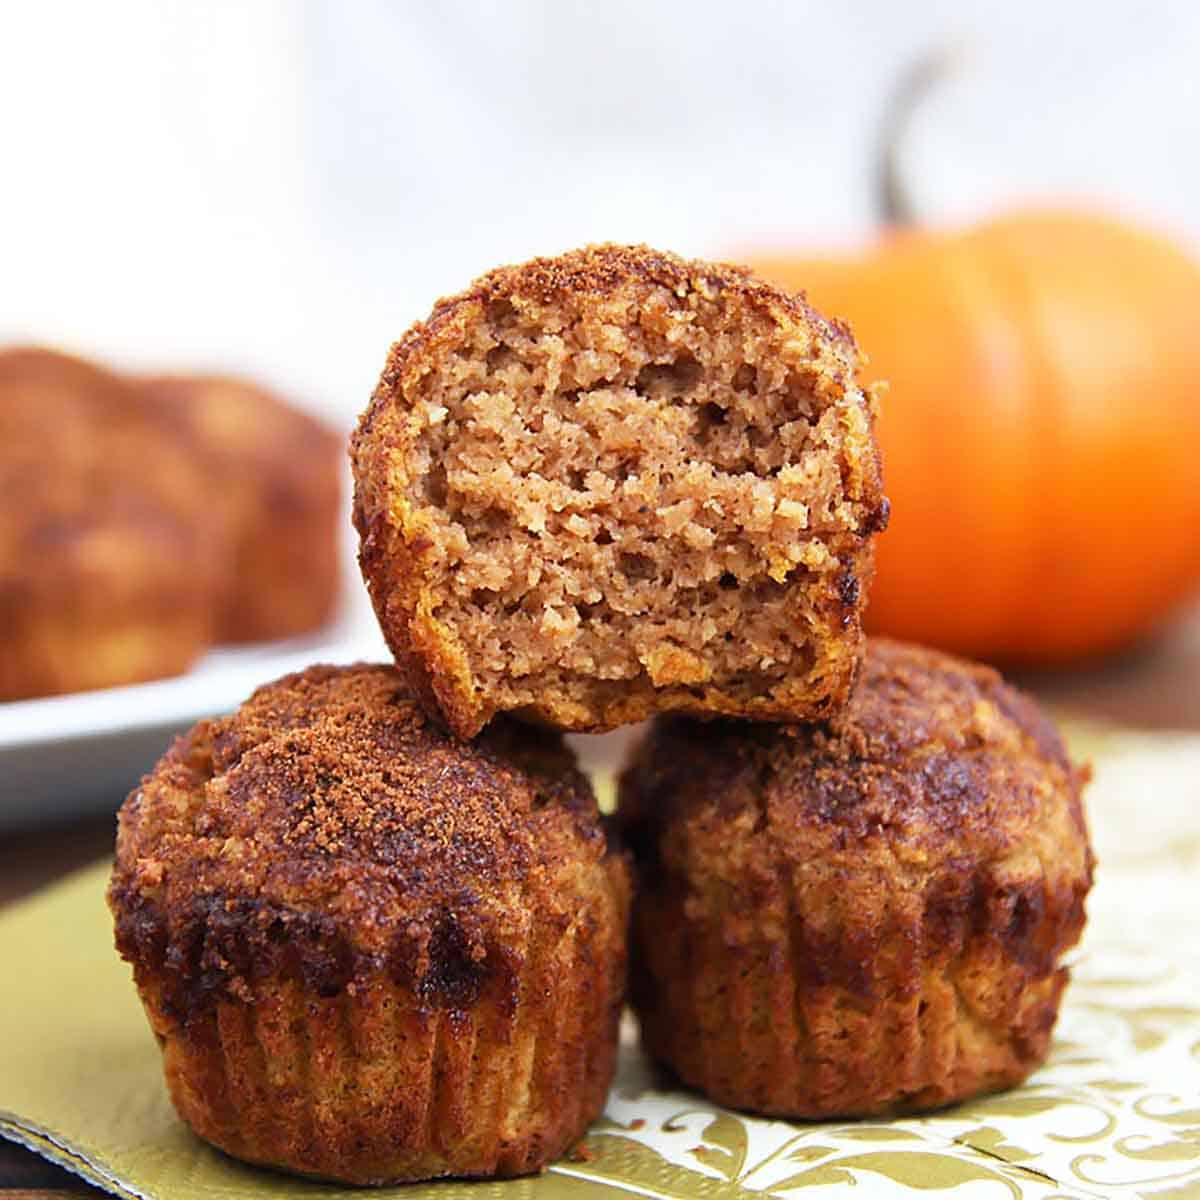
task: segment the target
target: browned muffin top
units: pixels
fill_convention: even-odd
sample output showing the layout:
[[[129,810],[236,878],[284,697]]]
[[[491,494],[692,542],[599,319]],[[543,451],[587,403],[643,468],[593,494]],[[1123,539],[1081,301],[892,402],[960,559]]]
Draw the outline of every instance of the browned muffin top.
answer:
[[[568,919],[586,868],[603,860],[608,850],[590,787],[558,736],[501,723],[473,745],[459,743],[427,721],[390,667],[359,664],[352,667],[317,666],[260,688],[238,712],[225,719],[202,722],[176,744],[121,809],[112,897],[121,952],[136,962],[187,962],[189,955],[214,958],[213,979],[188,968],[179,1004],[196,1003],[195,990],[237,985],[237,979],[277,967],[285,930],[302,929],[308,973],[330,973],[333,989],[366,963],[425,980],[440,957],[451,976],[462,958],[481,964],[496,944],[518,938],[534,910]]]
[[[859,359],[852,334],[845,322],[823,316],[808,305],[802,294],[785,292],[768,284],[741,265],[687,259],[643,245],[603,244],[588,246],[553,257],[539,257],[517,265],[500,266],[479,277],[464,292],[439,300],[427,321],[414,324],[392,349],[380,388],[400,380],[410,360],[424,370],[423,357],[434,347],[461,336],[461,322],[482,304],[492,318],[504,318],[506,305],[515,299],[528,299],[539,305],[564,305],[564,327],[571,313],[583,313],[593,302],[640,283],[649,297],[650,289],[665,288],[680,298],[695,293],[712,301],[725,290],[737,294],[744,304],[774,318],[786,315],[803,326],[812,326],[825,336],[813,348],[842,381],[851,381]]]
[[[651,827],[671,839],[675,828],[708,847],[716,864],[731,826],[743,827],[771,861],[816,862],[835,872],[839,864],[864,872],[873,865],[905,875],[1006,854],[1031,835],[1046,834],[1046,846],[1028,843],[1031,854],[1041,849],[1053,862],[1055,837],[1072,827],[1071,852],[1087,847],[1080,791],[1086,772],[1071,765],[1056,729],[1031,699],[1005,683],[995,670],[914,646],[878,639],[871,641],[859,683],[845,711],[823,726],[775,726],[665,719],[658,722],[623,781],[621,821],[641,843]]]

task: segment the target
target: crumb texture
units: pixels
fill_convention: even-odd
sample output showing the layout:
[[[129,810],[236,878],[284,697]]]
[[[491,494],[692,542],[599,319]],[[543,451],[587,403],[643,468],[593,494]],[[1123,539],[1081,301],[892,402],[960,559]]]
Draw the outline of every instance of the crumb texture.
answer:
[[[572,729],[604,728],[663,707],[762,715],[820,716],[844,698],[861,652],[860,613],[870,569],[869,537],[886,521],[870,402],[855,385],[856,351],[848,332],[737,268],[683,260],[642,248],[606,246],[492,272],[460,296],[442,302],[395,346],[352,447],[364,573],[389,643],[461,735],[475,733],[494,712],[513,710]]]
[[[526,1173],[563,1152],[600,1110],[612,1075],[623,990],[629,881],[625,860],[603,829],[590,788],[559,737],[500,720],[474,745],[461,744],[427,720],[392,667],[316,667],[263,687],[231,718],[202,723],[180,740],[123,805],[110,896],[119,951],[132,963],[142,1003],[163,1047],[165,1076],[176,1108],[197,1133],[238,1157],[351,1183]]]
[[[929,1109],[1022,1080],[1044,1057],[1068,975],[1060,959],[1080,936],[1093,865],[1080,794],[1087,773],[1070,764],[1055,729],[1035,705],[990,670],[898,643],[872,642],[862,678],[845,712],[823,726],[771,726],[660,717],[621,781],[619,823],[634,852],[641,883],[633,935],[633,993],[648,1051],[721,1103],[777,1115],[821,1117]]]

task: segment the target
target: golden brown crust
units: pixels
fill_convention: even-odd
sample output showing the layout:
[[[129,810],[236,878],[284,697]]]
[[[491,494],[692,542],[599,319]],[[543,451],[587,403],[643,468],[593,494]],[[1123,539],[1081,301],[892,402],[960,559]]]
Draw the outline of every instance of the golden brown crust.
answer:
[[[815,1117],[930,1108],[1023,1079],[1045,1055],[1067,973],[1060,956],[1080,937],[1093,864],[1080,796],[1086,773],[1070,765],[1055,729],[1033,704],[990,670],[902,644],[874,641],[869,648],[862,679],[846,711],[823,728],[659,720],[622,780],[619,822],[635,853],[643,885],[634,920],[634,996],[649,1051],[722,1103],[780,1115]]]
[[[457,742],[428,722],[392,668],[361,665],[349,668],[315,667],[260,689],[229,719],[201,723],[175,746],[123,805],[110,898],[119,950],[131,963],[150,1021],[164,1043],[164,1064],[175,1105],[197,1132],[239,1157],[358,1183],[459,1175],[515,1174],[536,1169],[567,1148],[599,1110],[612,1075],[623,983],[629,880],[624,857],[608,844],[590,788],[559,738],[501,722],[473,747]]]
[[[0,699],[16,699],[134,682],[183,672],[211,635],[213,598],[221,579],[216,543],[206,519],[206,494],[200,473],[148,406],[123,379],[81,360],[46,350],[27,348],[0,352]]]
[[[802,293],[785,292],[766,283],[743,265],[686,259],[642,245],[598,244],[553,257],[539,257],[517,265],[500,266],[480,276],[465,292],[438,300],[428,320],[414,324],[391,350],[378,390],[393,391],[406,385],[414,374],[428,369],[429,363],[442,350],[460,343],[462,321],[473,322],[480,307],[525,297],[540,304],[575,303],[580,296],[598,300],[635,282],[652,287],[664,287],[680,295],[696,290],[716,294],[729,289],[772,321],[784,318],[802,328],[814,328],[821,335],[815,340],[819,355],[834,374],[849,384],[857,367],[857,348],[847,323],[825,317],[809,306]],[[369,427],[370,409],[363,422]]]
[[[413,691],[461,736],[473,736],[497,711],[518,710],[523,717],[565,729],[599,731],[669,710],[746,716],[769,720],[818,718],[832,714],[845,701],[861,658],[861,618],[872,569],[871,535],[886,525],[887,503],[881,492],[879,453],[872,434],[870,402],[853,392],[857,352],[848,329],[817,314],[798,296],[779,292],[737,266],[685,260],[644,247],[603,245],[488,273],[460,295],[439,301],[428,320],[414,325],[392,349],[378,385],[351,443],[355,482],[354,520],[361,538],[360,561],[385,636]],[[479,329],[499,311],[536,304],[547,322],[589,319],[616,297],[622,312],[673,337],[672,324],[687,325],[702,305],[725,305],[760,323],[821,405],[845,404],[840,470],[845,490],[845,523],[821,548],[820,567],[805,584],[809,611],[791,623],[797,629],[812,625],[807,647],[795,655],[795,668],[768,681],[739,671],[714,676],[711,661],[668,642],[639,655],[646,668],[636,677],[573,677],[571,686],[540,685],[519,701],[507,700],[488,685],[453,622],[440,614],[446,598],[435,576],[445,568],[442,547],[430,531],[427,516],[405,490],[414,484],[409,465],[422,435],[408,415],[431,377],[457,356],[475,354]],[[771,576],[781,587],[805,575],[792,564]],[[589,581],[604,590],[605,578]]]
[[[159,405],[184,445],[204,467],[209,483],[213,519],[222,523],[231,566],[220,602],[215,635],[219,641],[242,642],[295,636],[322,627],[334,613],[339,583],[338,543],[341,518],[341,478],[344,462],[344,441],[320,423],[260,386],[230,376],[155,376],[140,383],[150,403]]]

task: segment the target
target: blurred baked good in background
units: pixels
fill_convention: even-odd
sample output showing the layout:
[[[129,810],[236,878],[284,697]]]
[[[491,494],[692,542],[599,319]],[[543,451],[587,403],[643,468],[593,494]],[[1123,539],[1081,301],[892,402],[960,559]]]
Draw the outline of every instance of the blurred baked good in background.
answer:
[[[14,348],[0,352],[0,700],[13,700],[117,686],[181,674],[214,642],[281,638],[317,629],[331,617],[337,600],[341,449],[337,437],[313,420],[248,382],[202,378],[139,381],[52,349]]]
[[[158,404],[208,477],[214,514],[221,518],[228,565],[217,607],[216,637],[219,642],[246,642],[288,637],[318,629],[333,616],[339,589],[338,537],[341,519],[341,475],[346,455],[340,438],[318,421],[259,385],[229,376],[177,375],[147,378],[141,385],[145,395]]]
[[[184,672],[213,638],[215,598],[223,569],[221,549],[206,508],[209,492],[202,469],[166,427],[152,405],[126,380],[97,366],[50,350],[23,348],[0,353],[0,699],[19,699],[130,683]]]

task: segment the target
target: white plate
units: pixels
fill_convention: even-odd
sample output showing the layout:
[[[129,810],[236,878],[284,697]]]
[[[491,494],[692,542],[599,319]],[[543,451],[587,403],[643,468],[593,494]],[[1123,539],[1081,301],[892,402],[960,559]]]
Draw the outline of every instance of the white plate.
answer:
[[[89,812],[115,811],[131,787],[150,769],[175,736],[200,718],[233,710],[256,686],[316,662],[386,661],[389,656],[378,632],[370,625],[348,621],[315,637],[213,650],[185,675],[145,684],[28,701],[0,703],[0,829],[30,826]]]

